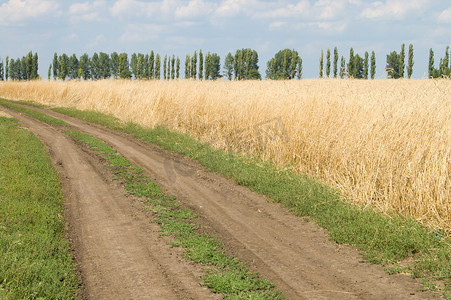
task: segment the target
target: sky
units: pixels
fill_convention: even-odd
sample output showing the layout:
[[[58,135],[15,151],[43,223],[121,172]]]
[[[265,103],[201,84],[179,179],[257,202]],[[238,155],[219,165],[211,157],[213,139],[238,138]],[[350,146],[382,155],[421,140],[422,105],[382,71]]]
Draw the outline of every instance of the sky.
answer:
[[[39,57],[39,73],[45,79],[54,53],[80,56],[85,53],[103,52],[149,53],[153,50],[161,55],[175,55],[180,57],[183,64],[186,55],[198,51],[217,53],[221,58],[221,66],[228,52],[235,53],[236,49],[251,48],[258,51],[260,72],[264,76],[267,62],[280,50],[287,48],[297,50],[303,60],[303,78],[317,78],[319,74],[319,62],[321,50],[338,48],[339,54],[348,60],[350,47],[363,58],[365,51],[376,53],[376,78],[385,78],[386,55],[393,51],[399,52],[402,44],[413,44],[415,61],[413,78],[427,77],[427,67],[430,47],[434,50],[436,66],[445,53],[446,46],[451,44],[451,0],[295,0],[188,0],[160,0],[150,1],[136,0],[98,1],[14,0],[0,0],[0,59],[22,57],[30,51],[37,52]]]

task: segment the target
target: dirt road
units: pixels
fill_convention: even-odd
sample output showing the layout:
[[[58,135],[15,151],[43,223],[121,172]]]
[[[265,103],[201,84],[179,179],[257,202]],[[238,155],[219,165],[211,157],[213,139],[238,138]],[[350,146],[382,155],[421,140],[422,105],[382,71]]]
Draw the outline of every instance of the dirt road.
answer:
[[[331,242],[324,231],[313,223],[294,216],[276,204],[269,203],[267,199],[216,174],[212,174],[196,163],[119,133],[50,111],[38,109],[71,124],[76,129],[92,135],[110,144],[120,153],[135,164],[171,194],[200,214],[200,221],[223,241],[232,253],[243,259],[253,262],[253,268],[264,277],[275,283],[288,299],[426,299],[431,297],[417,281],[402,275],[387,275],[380,266],[363,263],[360,255],[352,248]],[[107,173],[96,159],[90,156],[63,134],[49,126],[12,111],[6,110],[34,132],[46,145],[61,174],[67,200],[69,230],[86,289],[86,296],[90,299],[204,299],[218,297],[199,285],[200,268],[180,258],[179,250],[169,248],[163,238],[158,236],[156,227],[149,222],[139,201],[129,196],[109,178]]]

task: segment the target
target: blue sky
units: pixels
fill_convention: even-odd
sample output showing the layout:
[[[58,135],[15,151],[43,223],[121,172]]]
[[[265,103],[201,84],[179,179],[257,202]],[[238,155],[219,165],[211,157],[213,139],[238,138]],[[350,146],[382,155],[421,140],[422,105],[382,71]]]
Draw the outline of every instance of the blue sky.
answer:
[[[321,49],[332,49],[337,45],[340,55],[348,59],[350,47],[363,57],[365,51],[375,51],[377,60],[377,78],[384,78],[386,55],[392,51],[399,51],[402,43],[414,45],[415,62],[413,78],[421,78],[427,74],[429,49],[434,48],[436,65],[444,55],[446,46],[451,44],[451,0],[300,0],[295,1],[281,0],[192,0],[188,1],[172,0],[145,1],[141,0],[94,1],[16,0],[2,0],[0,4],[0,58],[4,59],[8,55],[12,58],[22,57],[31,50],[39,55],[39,73],[45,78],[54,52],[80,55],[84,53],[105,52],[149,53],[153,50],[161,54],[181,56],[182,64],[186,55],[200,49],[204,52],[215,52],[220,55],[222,65],[226,54],[242,48],[252,48],[258,51],[260,60],[260,71],[264,76],[267,62],[278,51],[285,48],[296,49],[303,59],[304,78],[317,78],[319,71],[319,60]]]

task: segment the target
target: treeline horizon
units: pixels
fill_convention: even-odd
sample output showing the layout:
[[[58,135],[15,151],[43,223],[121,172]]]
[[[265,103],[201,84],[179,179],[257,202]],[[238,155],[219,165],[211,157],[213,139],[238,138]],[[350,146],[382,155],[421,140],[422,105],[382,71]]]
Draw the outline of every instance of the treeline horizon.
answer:
[[[152,50],[149,54],[138,53],[128,54],[114,52],[110,54],[103,52],[95,53],[90,57],[86,52],[78,58],[75,53],[70,56],[65,53],[59,55],[55,52],[47,74],[48,80],[89,80],[112,79],[159,80],[181,80],[181,60],[179,56],[165,54],[164,57]],[[235,54],[229,52],[224,59],[224,64],[221,73],[221,57],[216,53],[205,53],[200,50],[186,55],[184,65],[184,79],[205,80],[216,80],[223,77],[229,80],[261,80],[262,76],[259,70],[259,60],[257,51],[249,48],[236,50]],[[327,49],[326,56],[321,48],[319,67],[319,78],[335,78],[374,79],[376,71],[376,56],[373,50],[370,55],[367,50],[362,56],[350,48],[349,57],[339,56],[338,48],[334,46],[333,57],[331,50]],[[297,50],[287,48],[277,52],[267,63],[265,78],[273,80],[283,80],[302,79],[303,61]],[[16,59],[5,58],[5,62],[0,57],[0,80],[31,80],[42,79],[38,74],[38,55],[30,51],[27,55]],[[385,69],[388,79],[411,78],[414,64],[414,54],[413,45],[409,44],[407,56],[405,44],[402,44],[400,52],[394,51],[387,55]],[[447,45],[444,57],[440,59],[439,67],[435,69],[434,60],[434,51],[430,48],[428,67],[428,78],[451,78],[451,71],[449,47]]]

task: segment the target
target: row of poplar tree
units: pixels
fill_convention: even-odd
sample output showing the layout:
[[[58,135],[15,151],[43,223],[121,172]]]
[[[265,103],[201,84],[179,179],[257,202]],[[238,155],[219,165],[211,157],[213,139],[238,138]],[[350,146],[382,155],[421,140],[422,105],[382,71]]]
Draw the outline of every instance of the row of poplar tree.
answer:
[[[179,57],[166,55],[162,57],[151,50],[151,54],[133,53],[129,61],[128,53],[94,53],[91,57],[86,53],[78,58],[75,54],[71,56],[54,54],[53,61],[48,70],[48,78],[64,80],[76,79],[93,80],[114,78],[131,79],[157,79],[172,80],[180,78],[180,68],[181,62]],[[229,52],[225,58],[223,70],[221,75],[220,56],[216,53],[209,53],[205,54],[201,51],[186,55],[184,79],[214,80],[224,76],[230,80],[261,79],[258,63],[258,52],[252,49],[239,49],[233,54]],[[333,51],[333,61],[331,50],[327,49],[325,59],[323,50],[321,50],[319,78],[339,78],[374,79],[376,71],[376,58],[374,50],[371,55],[366,51],[363,56],[354,53],[354,48],[350,49],[348,62],[342,55],[339,62],[338,50],[336,46]],[[267,62],[266,79],[302,79],[302,60],[297,51],[289,49],[283,49],[276,53],[274,57]],[[4,62],[0,59],[0,80],[29,80],[38,79],[38,55],[30,51],[27,55],[16,59],[11,59],[7,56]],[[387,55],[386,71],[389,78],[411,78],[413,71],[414,60],[413,45],[409,45],[406,58],[405,44],[402,44],[400,53],[394,51]],[[434,51],[430,49],[428,72],[429,78],[451,77],[450,55],[448,46],[438,68],[434,67]]]
[[[353,48],[350,49],[348,64],[345,59],[342,55],[340,61],[340,65],[338,65],[339,56],[337,47],[334,48],[333,69],[331,69],[331,53],[330,49],[327,49],[326,60],[326,64],[324,64],[324,53],[323,49],[321,50],[319,74],[320,79],[325,77],[330,78],[338,78],[336,77],[345,78],[368,79],[369,75],[373,80],[376,72],[376,58],[375,53],[376,52],[372,51],[371,58],[371,64],[369,64],[369,53],[366,51],[363,58],[359,54],[355,54]]]
[[[38,71],[38,54],[30,51],[27,55],[20,58],[14,59],[10,59],[7,55],[4,62],[0,60],[0,80],[9,80],[7,79],[16,80],[33,80],[39,78]]]
[[[93,80],[110,78],[119,79],[157,79],[172,80],[180,78],[180,66],[181,62],[179,57],[174,55],[171,56],[165,55],[163,59],[160,54],[156,54],[152,50],[150,54],[133,53],[129,61],[127,53],[119,53],[114,52],[110,55],[104,52],[94,53],[91,58],[87,54],[83,54],[79,59],[74,53],[71,57],[66,54],[59,55],[55,52],[52,65],[51,63],[48,70],[48,78],[59,79],[63,80],[70,79],[78,79]],[[256,51],[251,49],[241,49],[236,51],[234,56],[229,52],[225,60],[224,73],[221,75],[220,56],[216,53],[208,53],[204,55],[202,51],[195,51],[193,55],[187,54],[185,61],[185,79],[216,80],[224,75],[230,80],[235,79],[239,80],[248,79],[262,79],[258,70],[258,55]]]

